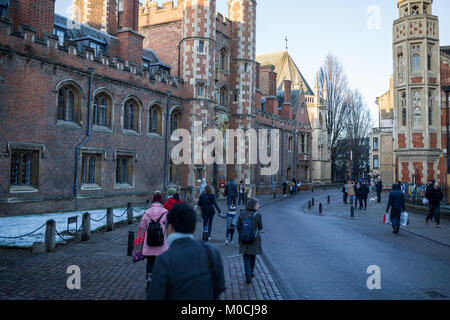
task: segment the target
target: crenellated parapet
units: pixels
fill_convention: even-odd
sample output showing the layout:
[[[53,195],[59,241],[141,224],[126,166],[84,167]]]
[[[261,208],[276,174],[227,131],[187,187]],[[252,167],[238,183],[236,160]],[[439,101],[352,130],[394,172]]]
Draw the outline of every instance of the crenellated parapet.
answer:
[[[8,19],[0,18],[0,53],[9,57],[19,56],[29,61],[34,60],[43,64],[48,64],[58,68],[80,72],[86,72],[90,68],[95,68],[97,76],[98,75],[114,81],[119,81],[151,90],[163,92],[172,91],[174,96],[181,96],[184,82],[180,79],[136,64],[128,60],[124,60],[117,56],[111,56],[104,52],[97,52],[92,48],[88,46],[79,46],[79,44],[73,41],[67,41],[66,45],[60,46],[57,36],[46,34],[43,39],[37,38],[36,31],[33,27],[27,25],[21,24],[17,31],[13,31],[12,22]]]
[[[173,1],[167,1],[163,3],[161,8],[156,1],[148,0],[144,4],[139,11],[139,28],[143,28],[151,26],[180,21],[183,19],[183,14],[184,0],[179,0],[176,6]]]

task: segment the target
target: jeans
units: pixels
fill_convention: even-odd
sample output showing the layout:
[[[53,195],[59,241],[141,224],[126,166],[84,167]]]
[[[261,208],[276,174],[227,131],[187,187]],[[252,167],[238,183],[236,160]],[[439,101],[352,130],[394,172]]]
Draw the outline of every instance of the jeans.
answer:
[[[256,257],[255,255],[248,255],[244,254],[243,257],[244,261],[245,277],[247,281],[251,281],[252,275],[254,274],[254,270]]]
[[[205,216],[203,219],[203,231],[208,233],[208,237],[211,237],[212,227],[212,226],[214,215],[210,216]]]
[[[155,265],[156,257],[157,256],[147,256],[146,259],[147,259],[146,272],[147,274],[152,273],[154,265]]]
[[[230,209],[231,205],[235,206],[236,208],[236,197],[234,196],[229,196],[228,195],[227,200],[228,209]]]
[[[392,226],[394,230],[399,230],[400,228],[400,221],[402,210],[400,209],[392,209],[390,216],[390,221],[391,219]]]
[[[367,202],[368,198],[366,197],[364,197],[360,199],[360,204],[361,204],[360,206],[365,208],[366,210],[367,208]],[[363,205],[364,203],[364,207]]]
[[[347,200],[348,196],[347,193],[343,193],[343,200],[345,204],[347,204]]]
[[[381,191],[378,191],[377,189],[377,197],[379,204],[381,201]]]
[[[235,230],[234,228],[229,228],[231,229],[227,229],[226,234],[226,239],[230,241],[231,243],[233,240],[233,238]]]
[[[430,205],[429,209],[429,213],[426,219],[427,221],[432,220],[433,216],[434,217],[437,224],[439,225],[440,223],[440,206],[432,206]]]

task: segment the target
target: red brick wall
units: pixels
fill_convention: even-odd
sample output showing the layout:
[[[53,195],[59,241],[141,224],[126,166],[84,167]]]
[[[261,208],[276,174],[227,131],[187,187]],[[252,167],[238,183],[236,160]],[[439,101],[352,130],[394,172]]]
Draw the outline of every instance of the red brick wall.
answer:
[[[411,177],[409,169],[409,163],[407,162],[402,162],[401,165],[402,166],[401,173],[402,176],[401,179],[402,182],[409,182],[411,181]]]
[[[36,37],[43,39],[45,33],[53,34],[54,14],[55,0],[36,0],[32,1],[28,0],[16,0],[11,2],[11,6],[10,10],[11,14],[11,19],[13,20],[14,30],[18,30],[20,24],[25,24],[36,28]]]
[[[412,144],[414,148],[423,148],[424,146],[424,140],[423,133],[412,133]]]
[[[437,134],[435,133],[430,133],[430,148],[437,148]]]
[[[406,148],[406,138],[405,134],[398,134],[398,144],[399,148]]]
[[[143,38],[140,36],[130,31],[126,31],[124,32],[118,32],[117,36],[119,40],[119,54],[121,58],[125,61],[129,60],[134,63],[138,66],[141,66],[143,58]]]
[[[139,0],[124,0],[123,14],[122,19],[122,27],[125,28],[129,28],[136,31],[138,30],[138,26],[139,6]]]
[[[429,162],[427,163],[428,167],[427,174],[428,178],[428,181],[432,180],[430,179],[435,179],[436,177],[435,178],[434,164],[433,162]]]
[[[417,174],[419,177],[419,185],[420,185],[424,182],[423,175],[423,163],[421,162],[413,162],[413,166],[414,174],[415,176]],[[415,179],[417,179],[416,177]],[[413,182],[415,182],[414,180]]]

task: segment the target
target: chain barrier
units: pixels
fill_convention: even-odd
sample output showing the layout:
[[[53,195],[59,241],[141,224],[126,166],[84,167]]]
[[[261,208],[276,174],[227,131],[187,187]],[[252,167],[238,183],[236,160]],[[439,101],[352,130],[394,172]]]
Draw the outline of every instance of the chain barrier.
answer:
[[[62,237],[56,229],[55,227],[55,231],[58,236],[64,241],[67,242],[67,240]]]
[[[104,215],[101,219],[97,220],[90,218],[91,221],[97,222],[101,222],[107,215],[106,213],[105,216]]]
[[[35,233],[41,229],[47,224],[45,223],[37,229],[32,232],[29,233],[24,235],[13,237],[0,236],[0,238],[7,239],[16,239],[28,236]]]
[[[113,214],[114,217],[119,218],[123,217],[125,214],[126,212],[127,214],[127,209],[125,209],[125,211],[119,216]]]

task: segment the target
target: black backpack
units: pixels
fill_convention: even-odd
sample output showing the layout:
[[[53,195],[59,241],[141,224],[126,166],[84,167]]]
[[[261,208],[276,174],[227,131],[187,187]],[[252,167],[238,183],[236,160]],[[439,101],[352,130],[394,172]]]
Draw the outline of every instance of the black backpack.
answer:
[[[239,239],[242,243],[247,244],[251,244],[256,240],[258,233],[258,229],[254,221],[254,213],[245,212],[241,217],[242,219],[241,223],[242,221],[241,229],[239,232]]]
[[[148,226],[147,235],[147,245],[150,247],[159,247],[163,245],[164,243],[164,234],[163,229],[160,223],[160,221],[164,215],[166,213],[163,213],[159,219],[155,222],[156,221],[151,220]]]

